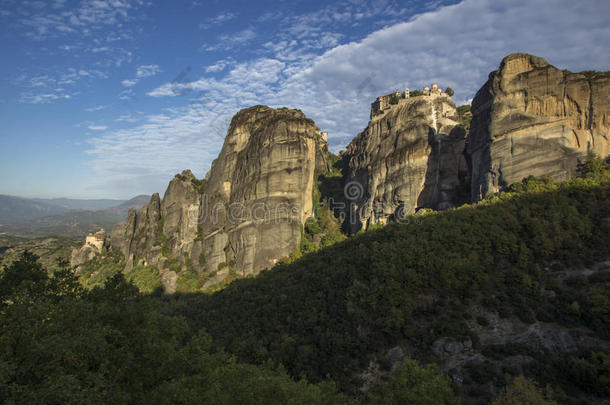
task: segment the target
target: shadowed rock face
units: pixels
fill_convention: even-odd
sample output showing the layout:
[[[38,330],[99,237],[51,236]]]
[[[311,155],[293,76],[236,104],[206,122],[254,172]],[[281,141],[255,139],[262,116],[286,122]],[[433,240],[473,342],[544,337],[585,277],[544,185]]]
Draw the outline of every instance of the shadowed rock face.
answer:
[[[498,70],[491,73],[487,82],[477,93],[472,103],[473,116],[467,149],[472,159],[472,200],[476,201],[530,175],[566,179],[574,175],[579,161],[585,158],[590,152],[606,157],[610,152],[610,122],[610,73],[574,73],[557,69],[541,58],[525,54],[513,54],[504,58]]]
[[[390,220],[412,214],[420,207],[446,209],[460,202],[459,191],[467,173],[467,163],[463,155],[466,135],[464,129],[458,126],[456,106],[448,95],[415,97],[400,100],[399,104],[390,108],[381,116],[373,116],[367,128],[352,141],[346,151],[349,160],[346,182],[346,195],[352,201],[352,210],[349,227],[354,232],[373,223],[386,223]]]
[[[299,246],[301,235],[301,225],[312,213],[312,199],[317,175],[328,170],[327,145],[313,121],[297,110],[280,109],[276,110],[262,106],[256,106],[240,111],[232,120],[221,152],[206,176],[207,181],[200,212],[200,220],[206,257],[206,271],[217,272],[217,278],[223,279],[230,270],[228,264],[240,275],[254,274],[265,268],[273,266],[280,258],[288,256]]]

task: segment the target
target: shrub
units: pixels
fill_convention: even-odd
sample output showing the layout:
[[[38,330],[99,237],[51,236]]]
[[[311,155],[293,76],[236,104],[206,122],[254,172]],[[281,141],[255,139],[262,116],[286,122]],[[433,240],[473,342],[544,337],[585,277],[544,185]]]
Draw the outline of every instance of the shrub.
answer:
[[[522,376],[519,376],[514,378],[510,384],[505,387],[501,395],[493,401],[492,405],[552,405],[557,403],[552,400],[552,391],[548,386],[545,393],[544,393],[537,387],[535,383]]]
[[[370,399],[369,403],[374,405],[411,404],[435,404],[454,404],[458,402],[454,396],[448,376],[441,374],[437,367],[433,365],[421,366],[415,361],[410,359],[405,359],[402,364],[398,365],[390,381],[379,383],[372,391],[369,395]]]
[[[162,287],[160,274],[156,266],[149,266],[139,265],[126,272],[126,279],[131,282],[143,293],[150,293]]]
[[[490,325],[489,321],[486,318],[482,316],[478,316],[476,319],[478,324],[485,327]]]

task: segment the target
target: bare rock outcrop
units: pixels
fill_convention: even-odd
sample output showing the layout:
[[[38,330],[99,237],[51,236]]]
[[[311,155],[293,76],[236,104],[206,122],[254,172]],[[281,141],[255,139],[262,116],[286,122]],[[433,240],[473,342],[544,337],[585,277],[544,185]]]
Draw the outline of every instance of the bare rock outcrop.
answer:
[[[352,141],[346,151],[348,166],[345,191],[347,199],[351,200],[350,227],[351,233],[376,222],[384,224],[393,219],[399,219],[412,214],[419,208],[446,209],[462,202],[461,189],[468,173],[467,162],[463,154],[466,140],[466,131],[459,126],[456,107],[448,94],[427,92],[421,96],[400,99],[395,105],[388,105],[385,110],[373,114],[367,128]]]
[[[314,123],[298,110],[280,109],[275,110],[264,106],[255,106],[236,113],[231,123],[222,149],[206,177],[206,185],[199,217],[206,258],[206,271],[210,273],[220,272],[220,277],[232,270],[242,276],[256,273],[275,264],[278,260],[291,254],[299,245],[301,237],[301,227],[305,220],[312,215],[312,201],[317,175],[328,170],[327,147],[326,141]]]
[[[604,157],[610,154],[610,73],[597,73],[593,72],[573,73],[555,68],[542,58],[526,54],[513,54],[504,58],[498,70],[490,73],[489,79],[476,95],[472,103],[473,116],[467,149],[472,161],[472,177],[471,188],[472,200],[476,201],[530,175],[567,179],[575,174],[579,160],[584,160],[590,152]]]
[[[152,196],[149,203],[138,210],[130,209],[126,222],[116,227],[111,234],[111,244],[125,255],[127,271],[137,265],[154,265],[160,270],[162,282],[167,293],[175,290],[177,278],[187,270],[195,270],[205,282],[203,288],[219,283],[230,276],[238,277],[256,273],[275,264],[278,260],[291,254],[299,247],[302,225],[313,213],[313,199],[317,176],[328,170],[328,146],[324,136],[312,121],[300,111],[283,108],[277,110],[263,106],[255,106],[241,111],[233,118],[220,154],[214,162],[205,180],[199,180],[187,169],[170,181],[162,200],[157,193]]]
[[[149,203],[138,210],[130,209],[125,223],[118,225],[111,233],[110,242],[113,247],[119,249],[125,257],[125,269],[129,270],[136,265],[154,265],[159,268],[163,280],[175,280],[175,276],[167,277],[165,273],[170,272],[178,273],[188,265],[195,269],[200,268],[198,259],[201,251],[201,244],[197,242],[197,224],[201,195],[197,189],[198,181],[188,169],[174,177],[169,184],[162,201],[157,193],[152,195]],[[169,285],[164,285],[168,289]]]

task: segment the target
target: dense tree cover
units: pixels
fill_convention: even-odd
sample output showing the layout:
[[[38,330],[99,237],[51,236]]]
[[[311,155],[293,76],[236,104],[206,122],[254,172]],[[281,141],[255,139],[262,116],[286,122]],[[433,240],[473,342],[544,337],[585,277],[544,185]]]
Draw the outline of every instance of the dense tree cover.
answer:
[[[135,404],[139,403],[182,404],[206,403],[215,404],[342,404],[350,401],[338,392],[332,383],[313,385],[290,379],[284,370],[270,365],[256,366],[237,363],[233,357],[211,348],[211,338],[202,332],[191,331],[183,317],[162,314],[154,297],[142,296],[134,285],[127,282],[121,272],[108,279],[104,286],[85,290],[70,269],[58,270],[51,278],[32,254],[25,252],[20,259],[5,269],[0,280],[0,402],[8,404]]]
[[[369,395],[371,404],[378,405],[400,405],[404,404],[417,405],[444,405],[455,404],[457,401],[452,390],[449,377],[440,373],[436,367],[432,365],[421,367],[414,361],[410,359],[405,359],[402,363],[397,366],[393,376],[389,381],[380,383],[373,389]]]
[[[506,319],[518,319],[526,324],[542,320],[566,327],[588,328],[590,337],[610,340],[610,280],[606,272],[579,272],[583,267],[607,258],[610,253],[610,163],[594,158],[580,168],[583,175],[566,183],[530,178],[478,204],[411,218],[405,222],[358,234],[251,278],[237,280],[216,294],[142,295],[121,273],[102,278],[112,265],[102,261],[80,272],[81,282],[87,274],[90,289],[83,288],[71,271],[62,268],[50,276],[30,253],[3,270],[0,280],[0,401],[7,403],[347,403],[354,400],[337,393],[335,382],[341,391],[356,393],[361,384],[359,372],[378,358],[380,382],[361,398],[370,403],[454,403],[449,379],[432,366],[418,366],[439,361],[430,346],[438,338],[470,339],[486,360],[466,367],[464,383],[451,386],[461,399],[489,399],[511,380],[509,376],[524,374],[551,388],[558,402],[569,402],[584,396],[605,397],[610,379],[610,358],[602,347],[568,355],[518,344],[482,347],[469,324],[486,325],[488,319],[473,316],[472,308],[480,305]],[[521,369],[498,368],[497,361],[512,355],[528,356],[532,361]],[[497,400],[509,403],[514,394],[532,387],[516,379]],[[399,344],[412,359],[399,364],[388,361],[387,350]],[[138,268],[131,279],[146,284],[157,280]],[[477,392],[471,385],[496,388]],[[314,222],[308,232],[317,235]]]
[[[291,376],[305,376],[314,382],[331,376],[343,389],[359,386],[359,377],[352,371],[365,368],[371,356],[399,343],[422,362],[435,361],[430,345],[441,336],[460,340],[469,339],[478,347],[478,337],[468,326],[473,305],[481,306],[507,319],[518,319],[526,324],[538,321],[551,321],[566,327],[589,327],[599,339],[608,339],[610,283],[602,275],[586,279],[587,289],[574,284],[559,282],[554,276],[608,258],[610,251],[610,165],[598,159],[583,168],[583,176],[561,184],[548,179],[528,179],[504,193],[490,197],[479,204],[413,218],[407,223],[390,225],[385,228],[357,235],[288,264],[281,265],[252,279],[238,280],[212,297],[180,296],[166,297],[168,308],[186,316],[194,329],[204,328],[214,339],[215,344],[249,362],[261,364],[270,358],[283,364]],[[537,379],[564,386],[566,398],[581,392],[602,393],[585,385],[599,386],[606,366],[596,373],[586,373],[595,381],[581,384],[564,378],[567,359],[552,357],[558,354],[541,352],[529,373]],[[507,381],[502,371],[489,368],[484,363],[472,370],[472,382],[502,387]],[[591,354],[581,353],[577,358],[588,358]]]

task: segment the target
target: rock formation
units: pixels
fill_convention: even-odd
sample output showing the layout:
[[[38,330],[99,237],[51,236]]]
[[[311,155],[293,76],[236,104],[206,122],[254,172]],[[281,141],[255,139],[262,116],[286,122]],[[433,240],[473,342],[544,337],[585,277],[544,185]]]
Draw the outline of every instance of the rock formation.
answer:
[[[317,175],[328,170],[327,143],[314,123],[298,110],[280,109],[276,110],[262,106],[256,106],[240,111],[232,120],[222,149],[206,177],[207,181],[200,213],[200,223],[205,251],[207,272],[218,272],[216,277],[222,278],[233,269],[240,275],[254,274],[265,268],[272,267],[280,258],[288,256],[300,245],[301,227],[305,220],[312,215],[312,201]]]
[[[401,99],[394,105],[388,105],[385,110],[373,112],[367,128],[354,139],[347,148],[348,166],[345,191],[351,207],[349,228],[351,232],[374,223],[383,223],[412,214],[420,207],[444,209],[461,202],[460,191],[463,183],[466,179],[468,167],[463,153],[465,145],[466,131],[457,124],[458,116],[455,104],[448,95],[439,92],[426,95]]]
[[[71,265],[75,267],[78,273],[81,264],[91,260],[103,251],[108,248],[107,236],[103,228],[101,230],[95,233],[91,233],[86,236],[85,243],[82,247],[73,249],[71,256]]]
[[[575,73],[555,68],[542,58],[525,54],[512,54],[503,59],[498,70],[491,73],[489,79],[476,95],[472,103],[473,116],[468,143],[468,152],[472,160],[472,200],[476,201],[530,175],[567,179],[575,174],[578,162],[592,153],[602,156],[610,155],[610,74],[589,72]]]
[[[162,201],[157,193],[152,195],[149,204],[142,207],[138,210],[131,209],[128,214],[126,222],[119,225],[111,232],[110,244],[121,251],[125,257],[126,271],[137,265],[154,265],[160,269],[164,286],[167,291],[173,291],[178,273],[188,266],[194,269],[200,269],[199,258],[201,251],[201,243],[196,242],[198,217],[201,195],[198,189],[198,181],[188,169],[171,179]]]
[[[480,199],[530,175],[565,179],[575,174],[578,163],[592,153],[607,157],[609,153],[610,73],[585,72],[577,74],[559,70],[540,58],[523,53],[507,56],[477,94],[472,103],[472,118],[469,135],[460,124],[458,112],[450,96],[434,85],[419,92],[392,93],[378,98],[371,106],[371,119],[366,129],[351,142],[342,158],[344,177],[335,184],[343,183],[348,205],[347,230],[352,233],[373,224],[402,219],[421,208],[444,209]],[[230,278],[251,275],[270,267],[299,248],[305,221],[313,214],[313,203],[318,176],[330,170],[326,137],[301,111],[255,106],[238,112],[232,120],[221,151],[204,180],[198,180],[187,170],[176,176],[170,183],[162,200],[155,193],[147,206],[129,212],[126,222],[112,232],[110,243],[125,255],[127,270],[137,265],[156,265],[160,270],[166,291],[174,291],[177,277],[188,271],[197,271],[201,287],[206,288]],[[73,255],[73,263],[81,263],[95,255],[94,247],[85,247]]]
[[[176,278],[187,269],[194,269],[207,280],[203,288],[222,282],[232,271],[235,276],[254,274],[273,265],[280,259],[293,253],[299,247],[302,224],[313,214],[312,201],[318,175],[328,170],[328,147],[323,135],[311,120],[298,110],[281,109],[275,110],[261,105],[240,111],[232,120],[221,152],[203,181],[197,180],[189,170],[185,170],[171,181],[162,200],[157,193],[152,196],[149,203],[138,210],[130,209],[126,222],[116,227],[111,234],[111,244],[125,255],[127,271],[135,265],[156,265],[160,270],[165,290],[171,292],[175,290]]]

